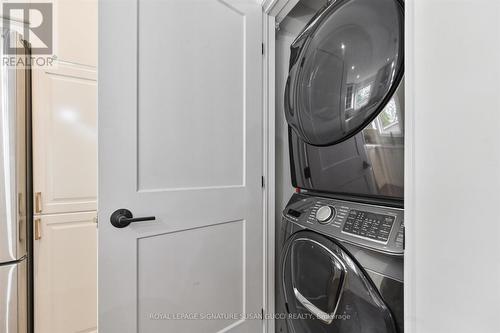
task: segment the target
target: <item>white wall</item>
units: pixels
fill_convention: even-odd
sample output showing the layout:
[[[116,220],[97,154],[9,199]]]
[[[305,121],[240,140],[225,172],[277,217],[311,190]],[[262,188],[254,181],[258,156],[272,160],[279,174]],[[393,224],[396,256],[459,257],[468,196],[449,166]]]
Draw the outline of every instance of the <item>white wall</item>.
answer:
[[[495,0],[407,0],[407,77],[406,196],[407,256],[406,332],[431,333],[500,332],[500,220],[498,212],[500,197],[500,2]]]

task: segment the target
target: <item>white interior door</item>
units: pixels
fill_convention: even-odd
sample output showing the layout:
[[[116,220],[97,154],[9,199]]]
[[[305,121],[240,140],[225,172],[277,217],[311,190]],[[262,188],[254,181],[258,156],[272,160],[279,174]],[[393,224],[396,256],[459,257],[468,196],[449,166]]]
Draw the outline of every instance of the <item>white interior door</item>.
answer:
[[[99,245],[99,331],[104,333],[141,332],[256,332],[262,330],[263,322],[240,316],[260,314],[263,302],[263,196],[261,184],[262,167],[261,26],[262,12],[256,0],[119,0],[104,0],[99,2]],[[110,217],[114,210],[128,208],[135,217],[155,215],[156,221],[136,222],[122,228],[111,226]]]

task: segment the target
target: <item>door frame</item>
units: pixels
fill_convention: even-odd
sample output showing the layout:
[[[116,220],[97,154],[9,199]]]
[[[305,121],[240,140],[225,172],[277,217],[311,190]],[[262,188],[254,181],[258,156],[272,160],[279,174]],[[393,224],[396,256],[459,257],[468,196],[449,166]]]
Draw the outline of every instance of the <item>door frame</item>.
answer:
[[[264,314],[274,314],[275,308],[275,213],[275,107],[275,27],[300,0],[261,0],[263,9],[263,41],[264,51],[263,74],[264,150],[265,154],[264,161],[264,175],[267,179],[264,193],[265,247],[264,252],[267,258],[267,264],[264,270],[266,276],[264,287],[265,293]],[[415,171],[414,148],[415,144],[414,129],[415,107],[413,92],[413,83],[415,75],[411,56],[414,49],[415,32],[414,23],[414,0],[405,0],[405,131],[405,151],[404,168],[405,200],[404,219],[405,223],[404,288],[405,333],[411,333],[416,332],[415,316],[416,312],[415,300],[416,290],[414,274],[416,263],[416,239],[414,235],[414,223],[416,215],[415,202],[415,184],[414,177]],[[265,320],[267,332],[274,332],[275,328],[274,320]]]
[[[263,315],[270,319],[263,320],[265,326],[264,329],[267,332],[275,332],[275,321],[272,319],[275,312],[275,277],[276,253],[275,249],[276,223],[276,209],[275,200],[276,188],[275,166],[276,148],[275,136],[276,123],[275,119],[276,113],[275,103],[276,99],[275,82],[275,48],[276,26],[300,0],[258,0],[262,2],[263,12],[263,72],[263,104],[264,138],[263,142],[264,146],[264,162],[263,171],[265,179],[264,184],[264,249],[265,260],[264,261],[264,307]]]
[[[262,76],[263,80],[262,84],[263,132],[263,150],[264,154],[263,163],[263,181],[264,189],[263,212],[264,228],[263,232],[264,238],[264,267],[263,286],[264,293],[263,316],[274,314],[275,310],[275,287],[274,283],[275,277],[275,198],[275,108],[274,104],[275,100],[274,33],[274,17],[269,15],[263,2],[263,26],[262,33],[263,61]],[[263,328],[264,332],[275,332],[275,327],[274,320],[265,320],[263,322]]]
[[[415,30],[414,18],[415,12],[414,5],[414,0],[405,0],[405,7],[405,105],[405,121],[404,125],[405,129],[404,152],[404,207],[405,241],[404,266],[404,329],[405,333],[412,333],[417,332],[416,319],[417,315],[417,311],[415,299],[417,294],[416,277],[417,250],[416,245],[417,241],[415,229],[416,217],[416,183],[415,176],[416,172],[415,159],[415,144],[416,140],[415,133],[415,102],[414,85],[415,79],[414,58]]]
[[[300,0],[262,0],[263,14],[263,34],[262,38],[263,42],[263,114],[264,129],[263,134],[264,154],[263,165],[264,181],[264,253],[265,257],[264,264],[264,304],[263,315],[270,319],[264,319],[264,332],[275,332],[275,323],[272,316],[275,312],[275,268],[276,263],[275,238],[276,234],[275,229],[276,224],[275,217],[275,213],[276,209],[275,204],[275,173],[276,169],[275,164],[275,132],[276,126],[275,117],[276,113],[275,106],[275,48],[276,22],[280,20],[277,16],[281,12],[287,13]]]
[[[262,0],[263,14],[263,34],[262,38],[263,42],[263,114],[264,128],[263,134],[264,154],[264,164],[263,169],[264,177],[264,253],[265,257],[264,264],[264,307],[263,315],[268,317],[264,321],[264,328],[265,332],[275,332],[275,322],[272,317],[275,312],[275,277],[276,253],[275,249],[276,223],[275,188],[276,184],[275,174],[276,168],[275,163],[276,145],[275,140],[276,128],[275,115],[276,117],[275,100],[275,50],[276,22],[282,21],[279,14],[285,12],[284,16],[292,9],[299,0]]]

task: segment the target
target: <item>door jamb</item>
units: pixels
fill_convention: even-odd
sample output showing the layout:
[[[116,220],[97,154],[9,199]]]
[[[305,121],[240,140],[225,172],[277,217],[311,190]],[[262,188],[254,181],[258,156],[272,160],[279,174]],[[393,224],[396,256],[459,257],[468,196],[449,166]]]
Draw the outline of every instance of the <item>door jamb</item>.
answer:
[[[415,274],[417,257],[415,225],[416,221],[415,170],[415,98],[414,89],[415,75],[414,60],[413,58],[415,46],[415,25],[414,21],[415,11],[415,0],[406,0],[405,3],[405,116],[405,138],[404,147],[405,151],[404,162],[404,196],[405,200],[404,205],[405,241],[404,268],[404,332],[409,333],[417,331],[416,322],[416,306],[415,301],[417,292]]]
[[[264,180],[264,223],[263,228],[264,240],[263,244],[264,248],[263,291],[263,296],[264,302],[262,315],[266,316],[263,321],[263,332],[274,332],[274,321],[270,315],[274,314],[275,308],[275,290],[274,286],[275,276],[275,225],[274,221],[275,217],[275,107],[274,103],[275,99],[274,68],[274,17],[267,15],[264,11],[263,16],[263,69],[263,114],[264,156],[263,160]]]
[[[275,54],[276,22],[280,22],[295,5],[300,0],[262,0],[263,14],[263,27],[262,31],[263,49],[263,132],[264,138],[263,142],[264,146],[263,173],[265,178],[264,187],[264,223],[263,227],[264,241],[264,247],[263,251],[264,255],[264,289],[263,326],[263,331],[271,333],[275,331],[275,323],[274,319],[275,309],[275,211],[275,128]]]

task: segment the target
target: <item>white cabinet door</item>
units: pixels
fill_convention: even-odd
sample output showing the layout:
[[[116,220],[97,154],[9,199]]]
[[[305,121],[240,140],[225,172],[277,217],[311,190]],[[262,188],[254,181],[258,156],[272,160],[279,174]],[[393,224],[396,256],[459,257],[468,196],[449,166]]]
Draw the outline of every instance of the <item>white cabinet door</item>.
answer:
[[[33,71],[33,131],[35,214],[47,214],[63,212],[72,212],[96,210],[97,180],[97,86],[95,70],[73,65],[60,64],[54,69],[37,69]]]
[[[100,332],[260,332],[264,326],[259,318],[263,304],[263,192],[261,181],[263,160],[262,83],[262,11],[257,1],[249,0],[101,0],[99,4],[99,326]],[[129,209],[134,216],[155,215],[157,220],[133,223],[123,228],[117,228],[110,224],[111,213],[120,208]]]
[[[97,230],[95,221],[96,213],[95,212],[81,213],[50,215],[40,217],[40,239],[34,241],[35,321],[35,333],[66,333],[95,332],[97,324]]]
[[[98,27],[97,23],[98,7],[97,0],[53,0],[54,46],[54,53],[59,61],[69,62],[77,64],[95,67],[97,66],[97,33]]]

